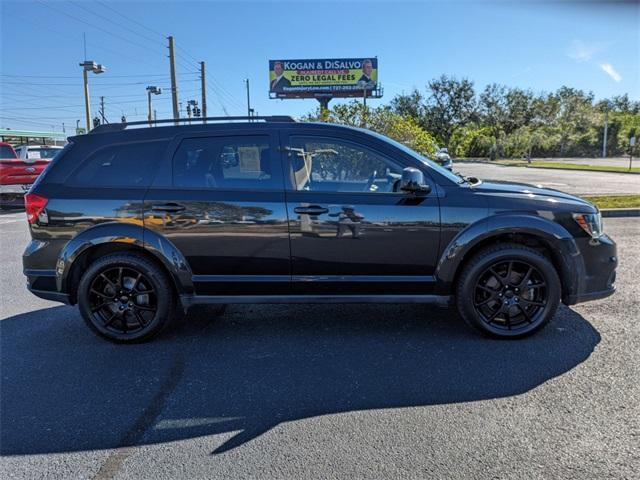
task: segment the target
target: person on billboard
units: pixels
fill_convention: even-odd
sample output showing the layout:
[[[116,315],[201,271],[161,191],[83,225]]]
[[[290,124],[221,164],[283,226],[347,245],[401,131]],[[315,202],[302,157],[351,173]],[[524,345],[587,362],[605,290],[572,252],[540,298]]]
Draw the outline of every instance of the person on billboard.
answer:
[[[271,82],[270,86],[270,90],[274,92],[282,92],[284,87],[290,87],[291,85],[290,81],[283,75],[284,71],[282,62],[278,61],[274,63],[273,70],[276,76]]]
[[[365,59],[362,63],[362,68],[363,74],[359,79],[357,84],[359,88],[365,89],[371,89],[375,88],[375,81],[371,77],[373,69],[373,65],[371,59]]]

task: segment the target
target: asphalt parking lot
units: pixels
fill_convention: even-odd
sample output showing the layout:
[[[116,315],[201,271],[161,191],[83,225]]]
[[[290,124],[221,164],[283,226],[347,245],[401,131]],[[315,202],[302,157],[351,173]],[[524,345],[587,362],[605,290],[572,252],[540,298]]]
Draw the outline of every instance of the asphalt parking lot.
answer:
[[[271,306],[230,306],[225,316],[213,320],[203,311],[150,344],[118,347],[95,337],[84,325],[76,309],[38,299],[26,291],[19,258],[28,236],[24,212],[0,215],[0,246],[2,251],[0,325],[0,477],[9,478],[429,478],[637,478],[640,455],[640,257],[637,253],[640,221],[635,219],[605,219],[605,228],[619,244],[618,293],[607,299],[570,308],[562,307],[551,325],[537,335],[522,341],[495,341],[480,337],[464,326],[453,311],[418,305]]]
[[[488,179],[535,184],[539,184],[546,188],[551,188],[564,191],[568,193],[580,195],[605,195],[640,194],[640,175],[623,173],[582,171],[505,166],[485,163],[458,162],[454,162],[454,170],[468,176],[474,176],[481,179]]]

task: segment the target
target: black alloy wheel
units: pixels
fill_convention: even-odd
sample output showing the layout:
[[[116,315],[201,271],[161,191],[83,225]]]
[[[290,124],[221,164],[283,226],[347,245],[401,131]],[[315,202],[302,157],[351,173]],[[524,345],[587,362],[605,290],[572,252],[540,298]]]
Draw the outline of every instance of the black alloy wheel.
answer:
[[[547,285],[542,275],[535,267],[524,261],[509,260],[496,262],[484,270],[479,276],[476,282],[473,301],[476,312],[482,321],[492,328],[516,332],[522,330],[535,323],[543,313],[548,302]]]
[[[80,280],[77,295],[81,313],[88,326],[97,334],[115,342],[128,343],[144,341],[159,333],[175,316],[175,295],[165,272],[159,265],[144,256],[133,253],[114,253],[100,258],[91,264]]]
[[[95,324],[101,324],[106,329],[116,334],[134,334],[148,326],[156,315],[157,309],[157,293],[148,279],[139,271],[133,268],[120,266],[118,267],[107,267],[96,276],[91,284],[89,292],[89,300],[92,318]]]
[[[527,246],[516,244],[498,244],[478,252],[465,266],[458,281],[456,300],[459,313],[466,322],[487,335],[499,338],[520,338],[531,334],[545,326],[555,313],[560,301],[561,283],[554,266],[544,254]]]

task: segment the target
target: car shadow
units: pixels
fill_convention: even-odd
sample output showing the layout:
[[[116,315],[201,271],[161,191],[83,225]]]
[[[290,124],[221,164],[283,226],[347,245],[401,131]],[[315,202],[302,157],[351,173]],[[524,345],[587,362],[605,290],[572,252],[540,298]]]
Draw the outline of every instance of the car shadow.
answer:
[[[0,454],[15,455],[81,451],[165,442],[221,433],[227,439],[212,453],[221,453],[242,445],[281,423],[321,415],[360,410],[424,406],[491,399],[522,394],[586,361],[601,337],[588,321],[570,309],[562,306],[551,325],[533,337],[517,341],[499,341],[481,337],[465,327],[452,311],[418,305],[347,305],[239,306],[231,306],[223,317],[212,319],[202,311],[150,343],[135,345],[114,345],[91,335],[74,307],[60,306],[18,315],[0,321]]]

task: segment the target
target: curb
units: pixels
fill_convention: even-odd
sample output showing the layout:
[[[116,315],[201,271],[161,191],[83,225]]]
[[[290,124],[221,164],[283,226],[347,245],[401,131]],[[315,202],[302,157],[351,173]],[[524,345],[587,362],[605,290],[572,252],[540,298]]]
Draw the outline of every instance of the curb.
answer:
[[[555,167],[542,166],[528,165],[523,165],[524,168],[542,169],[553,170],[571,171],[578,172],[589,172],[608,173],[623,174],[640,175],[640,172],[628,171],[617,171],[594,169],[579,169],[575,168]],[[519,165],[503,165],[506,166],[513,166],[520,167]]]
[[[626,217],[640,217],[640,208],[616,208],[612,209],[604,209],[600,210],[603,217],[607,218]]]
[[[555,167],[543,166],[537,166],[534,164],[517,163],[509,164],[498,163],[494,161],[478,159],[452,159],[453,164],[477,163],[505,167],[532,168],[552,170],[572,171],[579,172],[616,173],[638,175],[640,175],[640,172],[634,171],[615,171],[600,169],[597,168],[597,166],[593,166],[594,168],[583,169],[577,168]]]

